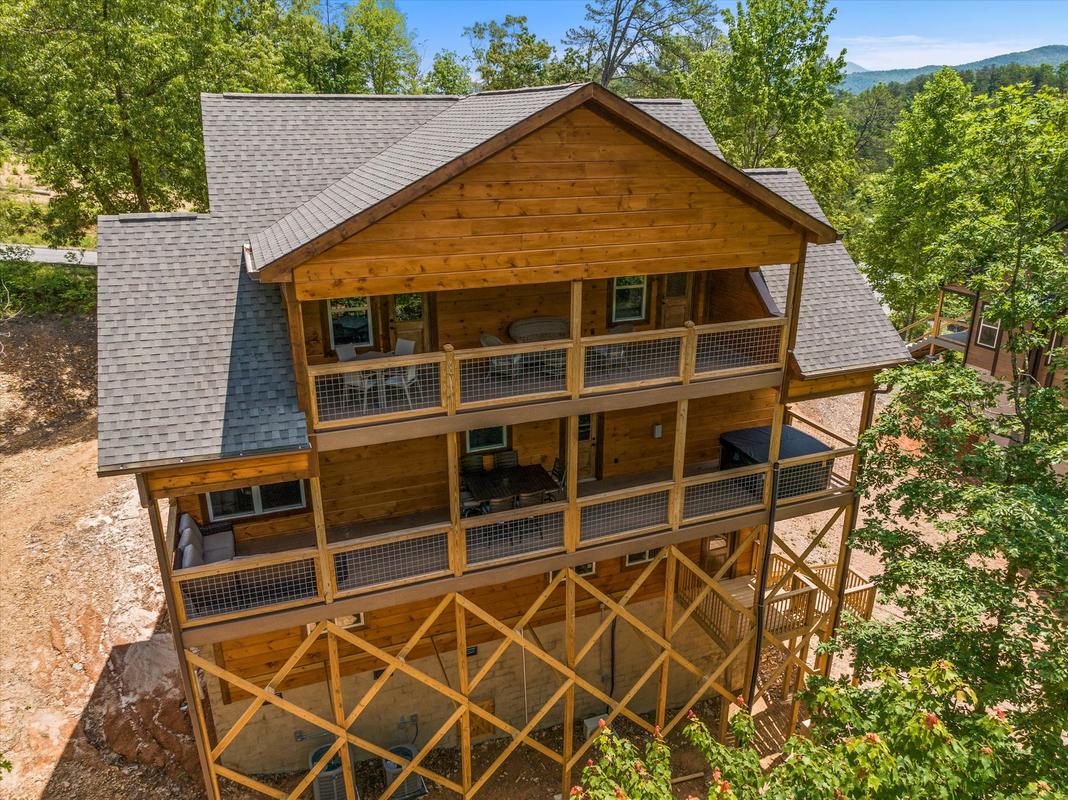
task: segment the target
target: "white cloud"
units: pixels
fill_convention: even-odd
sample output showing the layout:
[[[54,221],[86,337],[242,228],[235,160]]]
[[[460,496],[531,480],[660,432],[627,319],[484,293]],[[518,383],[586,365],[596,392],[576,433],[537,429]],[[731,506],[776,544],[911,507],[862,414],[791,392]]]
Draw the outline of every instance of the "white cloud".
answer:
[[[911,68],[935,64],[955,65],[974,61],[1005,53],[1029,49],[1039,46],[1044,43],[1036,40],[1011,39],[990,41],[963,41],[914,35],[897,35],[893,36],[867,36],[831,37],[830,49],[833,53],[845,47],[848,60],[871,70]]]

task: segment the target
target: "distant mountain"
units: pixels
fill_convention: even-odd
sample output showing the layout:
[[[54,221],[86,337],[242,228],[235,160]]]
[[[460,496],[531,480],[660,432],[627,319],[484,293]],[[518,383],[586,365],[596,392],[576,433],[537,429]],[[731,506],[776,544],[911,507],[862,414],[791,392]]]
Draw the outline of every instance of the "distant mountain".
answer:
[[[1004,54],[973,62],[953,66],[957,71],[974,70],[989,66],[1000,66],[1010,64],[1029,66],[1048,64],[1056,66],[1068,59],[1068,45],[1048,45],[1025,51]],[[846,76],[839,88],[851,93],[857,93],[879,83],[899,82],[904,83],[918,76],[932,73],[942,69],[941,65],[931,65],[910,69],[859,71],[851,71],[847,63]]]
[[[845,67],[845,73],[850,74],[868,72],[869,70],[853,62],[847,61]]]

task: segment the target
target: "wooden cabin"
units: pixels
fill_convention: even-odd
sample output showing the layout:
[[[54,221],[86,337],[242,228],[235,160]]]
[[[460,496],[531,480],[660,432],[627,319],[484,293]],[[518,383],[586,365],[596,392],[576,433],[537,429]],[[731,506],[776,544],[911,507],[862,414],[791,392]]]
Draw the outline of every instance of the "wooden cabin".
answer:
[[[100,474],[135,473],[150,518],[209,797],[236,783],[271,797],[408,796],[414,780],[470,798],[487,788],[516,747],[531,748],[554,765],[567,788],[592,747],[598,718],[671,733],[690,709],[722,704],[722,721],[739,693],[757,704],[792,696],[805,675],[830,668],[815,652],[845,613],[870,614],[874,589],[848,566],[846,537],[856,521],[856,431],[808,419],[798,405],[814,398],[859,393],[864,427],[871,417],[875,373],[909,356],[799,175],[792,170],[739,170],[726,163],[691,101],[625,100],[592,83],[455,97],[204,95],[202,105],[211,214],[127,215],[100,219]],[[821,514],[804,549],[775,535],[776,523]],[[472,758],[472,744],[496,742],[491,764]]]
[[[1006,333],[1000,322],[985,314],[990,295],[959,284],[946,284],[941,289],[935,314],[910,326],[901,333],[916,338],[908,347],[915,357],[932,357],[950,351],[959,353],[964,364],[1000,381],[1011,381],[1015,372],[1028,376],[1038,387],[1065,386],[1065,373],[1055,365],[1054,356],[1064,345],[1063,337],[1053,332],[1044,348],[1016,355],[1018,364],[1014,364]]]

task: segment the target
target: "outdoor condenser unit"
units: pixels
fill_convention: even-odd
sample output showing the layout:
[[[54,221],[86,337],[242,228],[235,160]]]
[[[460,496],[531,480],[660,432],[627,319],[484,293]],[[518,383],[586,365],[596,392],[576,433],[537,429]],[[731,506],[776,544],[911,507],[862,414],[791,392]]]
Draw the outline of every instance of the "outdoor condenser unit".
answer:
[[[721,451],[720,466],[723,470],[768,462],[771,426],[760,426],[726,433],[720,436]],[[779,479],[779,500],[825,490],[829,487],[834,461],[832,457],[825,461],[818,461],[782,468]],[[788,425],[783,425],[779,456],[779,460],[831,451],[829,447],[814,437]]]

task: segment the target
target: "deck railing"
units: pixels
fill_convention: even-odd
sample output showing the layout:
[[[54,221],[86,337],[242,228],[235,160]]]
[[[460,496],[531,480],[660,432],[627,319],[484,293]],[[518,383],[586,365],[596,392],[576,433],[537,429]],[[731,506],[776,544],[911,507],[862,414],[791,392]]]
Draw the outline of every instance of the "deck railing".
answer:
[[[476,569],[529,557],[564,551],[566,502],[557,502],[543,505],[517,509],[475,517],[465,518],[462,522],[465,562],[469,568]]]
[[[579,547],[620,538],[626,538],[670,528],[670,498],[674,483],[669,480],[658,483],[608,492],[579,499]]]
[[[764,464],[687,477],[683,479],[683,493],[682,520],[688,523],[704,522],[720,517],[757,509],[763,506],[764,488],[771,468]]]
[[[844,607],[863,619],[870,619],[873,611],[876,597],[876,588],[873,582],[852,570],[849,570],[846,579],[846,584],[844,596]],[[834,585],[838,567],[834,564],[821,564],[811,568],[814,574],[830,586]],[[825,613],[831,609],[831,600],[823,593],[819,593],[816,603],[816,609],[818,613]]]
[[[441,352],[403,356],[385,356],[307,367],[314,429],[319,430],[455,413],[477,409],[713,379],[783,368],[784,360],[782,329],[785,321],[778,317],[725,323],[560,340],[462,350],[445,345]]]
[[[399,585],[449,574],[449,523],[414,528],[348,542],[339,542],[329,545],[335,584],[335,596],[357,594],[384,585]]]

